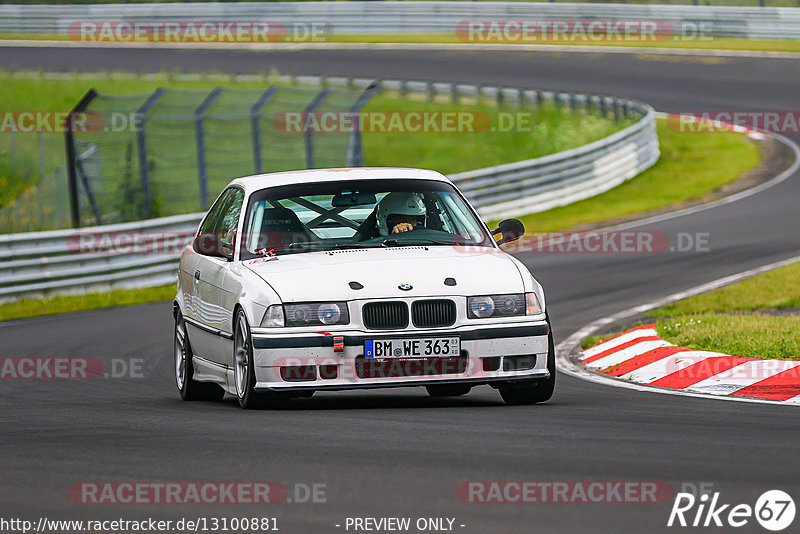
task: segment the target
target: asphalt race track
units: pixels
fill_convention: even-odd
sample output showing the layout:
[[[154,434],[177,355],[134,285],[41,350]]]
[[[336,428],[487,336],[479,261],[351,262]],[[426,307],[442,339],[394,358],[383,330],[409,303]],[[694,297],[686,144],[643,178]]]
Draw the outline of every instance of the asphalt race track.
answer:
[[[590,383],[561,375],[554,399],[544,406],[505,407],[496,392],[485,386],[455,400],[429,399],[422,389],[318,394],[283,411],[244,412],[231,400],[217,404],[181,403],[175,390],[171,362],[172,320],[168,303],[0,324],[0,345],[5,356],[82,356],[144,360],[143,377],[86,381],[2,381],[0,514],[4,517],[125,518],[200,516],[277,516],[282,533],[343,532],[346,516],[454,517],[457,532],[509,534],[528,532],[665,532],[671,504],[469,504],[456,498],[456,485],[466,480],[668,480],[677,491],[682,483],[713,483],[722,503],[750,503],[766,490],[781,489],[800,498],[800,414],[795,407],[732,402],[638,392]],[[800,93],[800,60],[782,59],[681,57],[634,54],[383,50],[264,51],[17,48],[0,49],[0,69],[75,70],[266,72],[441,80],[605,93],[642,99],[661,111],[717,109],[744,110],[796,110]],[[730,204],[638,228],[668,233],[709,233],[709,251],[653,254],[528,254],[523,258],[544,286],[558,341],[592,320],[718,278],[799,254],[800,174],[765,191]],[[81,481],[183,481],[188,480],[277,481],[288,487],[295,483],[327,483],[327,504],[285,503],[268,507],[87,506],[71,502],[68,487]],[[741,532],[758,532],[752,520]]]

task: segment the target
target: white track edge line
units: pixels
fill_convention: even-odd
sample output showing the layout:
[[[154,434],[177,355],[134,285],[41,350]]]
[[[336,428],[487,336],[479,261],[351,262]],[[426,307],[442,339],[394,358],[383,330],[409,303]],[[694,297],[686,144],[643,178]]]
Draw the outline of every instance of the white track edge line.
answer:
[[[800,261],[800,255],[728,276],[687,289],[647,303],[633,307],[609,316],[598,319],[571,334],[556,347],[556,357],[559,370],[567,375],[591,382],[640,391],[740,402],[797,406],[778,401],[689,392],[682,390],[670,389],[644,385],[621,380],[590,371],[572,361],[568,356],[583,340],[604,326],[671,303],[676,301],[728,285],[741,280]]]

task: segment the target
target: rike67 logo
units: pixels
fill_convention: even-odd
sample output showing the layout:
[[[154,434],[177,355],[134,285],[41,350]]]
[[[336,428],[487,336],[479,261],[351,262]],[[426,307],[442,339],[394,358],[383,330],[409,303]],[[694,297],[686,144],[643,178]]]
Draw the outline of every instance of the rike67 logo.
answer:
[[[796,510],[792,497],[782,490],[768,490],[756,500],[754,507],[748,504],[723,504],[720,499],[720,492],[704,493],[697,497],[692,493],[677,493],[667,524],[668,527],[676,526],[687,527],[729,527],[738,528],[750,524],[754,519],[764,529],[775,532],[781,531],[789,527],[794,521]]]

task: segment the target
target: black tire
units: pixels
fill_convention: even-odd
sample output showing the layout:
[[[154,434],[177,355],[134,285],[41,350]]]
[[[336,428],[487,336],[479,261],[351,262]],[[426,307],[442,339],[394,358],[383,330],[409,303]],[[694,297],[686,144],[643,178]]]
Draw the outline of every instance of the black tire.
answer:
[[[555,349],[552,329],[548,336],[548,347],[547,368],[550,374],[549,378],[516,384],[512,383],[503,384],[498,388],[502,398],[507,405],[526,405],[546,402],[551,398],[554,392],[556,380]],[[547,316],[548,326],[550,323],[549,316]]]
[[[258,393],[254,390],[256,381],[252,345],[252,340],[248,323],[243,310],[238,309],[235,321],[234,344],[234,385],[240,406],[245,409],[283,408],[288,400],[287,396],[275,393]],[[236,359],[246,355],[247,374],[240,386],[240,375],[242,368]],[[239,342],[244,342],[244,353],[239,353]]]
[[[471,385],[457,384],[444,384],[440,385],[425,386],[429,396],[434,397],[453,397],[466,395],[471,391],[472,387]]]
[[[180,311],[177,311],[175,319],[174,354],[176,377],[176,383],[181,399],[185,401],[220,401],[225,395],[224,389],[218,385],[213,383],[194,381],[193,376],[192,350],[185,322]],[[183,363],[183,379],[180,378],[180,357]],[[179,339],[181,334],[184,340]]]

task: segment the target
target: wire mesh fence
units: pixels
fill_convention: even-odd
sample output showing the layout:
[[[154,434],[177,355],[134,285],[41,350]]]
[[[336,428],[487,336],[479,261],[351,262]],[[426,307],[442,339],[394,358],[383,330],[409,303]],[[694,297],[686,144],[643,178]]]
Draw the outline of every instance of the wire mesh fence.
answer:
[[[287,128],[286,117],[291,114],[304,120],[315,112],[358,112],[373,94],[373,88],[359,90],[347,88],[287,87],[274,85],[261,89],[234,89],[218,88],[211,90],[159,89],[151,93],[119,96],[89,92],[72,114],[66,137],[67,155],[65,164],[64,136],[52,135],[26,136],[21,147],[18,135],[0,135],[0,168],[17,183],[26,183],[30,186],[5,198],[16,198],[0,210],[0,233],[7,233],[126,222],[206,210],[230,179],[251,174],[319,167],[356,166],[363,164],[359,131],[317,134],[303,124],[299,129]]]
[[[12,130],[0,132],[0,207],[0,233],[23,232],[51,228],[62,228],[69,225],[69,210],[67,185],[64,170],[64,137],[50,131],[15,132]]]

